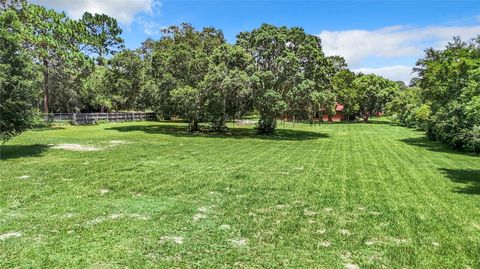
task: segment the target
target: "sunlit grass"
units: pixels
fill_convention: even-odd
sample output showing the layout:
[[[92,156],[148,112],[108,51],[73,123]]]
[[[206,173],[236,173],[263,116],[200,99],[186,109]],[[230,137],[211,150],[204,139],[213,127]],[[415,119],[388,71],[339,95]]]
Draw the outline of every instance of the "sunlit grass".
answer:
[[[177,123],[138,122],[87,126],[67,126],[29,131],[1,147],[2,159],[0,166],[0,267],[95,268],[126,267],[321,267],[325,268],[364,267],[476,268],[480,266],[480,158],[452,150],[438,143],[429,141],[419,132],[378,121],[370,124],[279,125],[281,131],[274,137],[256,136],[251,126],[236,126],[230,134],[190,134],[185,131],[185,125]],[[75,144],[98,149],[94,151],[75,151],[53,148],[62,144]]]

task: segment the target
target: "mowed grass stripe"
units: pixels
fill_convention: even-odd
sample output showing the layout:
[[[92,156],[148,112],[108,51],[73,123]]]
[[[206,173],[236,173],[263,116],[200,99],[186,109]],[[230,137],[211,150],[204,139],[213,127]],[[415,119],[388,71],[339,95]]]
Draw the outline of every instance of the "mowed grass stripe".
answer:
[[[377,245],[376,240],[385,242],[388,246],[388,250],[384,256],[385,259],[390,260],[396,259],[403,260],[403,264],[413,263],[417,263],[415,255],[415,246],[417,242],[413,241],[415,237],[412,232],[412,227],[410,222],[402,212],[402,204],[398,202],[405,198],[401,190],[406,189],[413,197],[415,193],[419,196],[418,189],[405,179],[411,178],[409,172],[407,163],[398,161],[399,155],[389,146],[385,147],[384,135],[386,130],[375,126],[376,132],[380,138],[377,143],[370,143],[375,152],[371,152],[381,164],[379,168],[383,166],[383,170],[377,169],[381,179],[381,183],[382,189],[379,193],[388,193],[385,197],[384,208],[378,210],[378,212],[387,212],[387,214],[381,213],[381,218],[384,219],[385,227],[381,237],[370,241]],[[388,163],[397,163],[395,167],[401,170],[396,172],[394,177],[388,167]],[[405,253],[409,253],[409,255],[402,255]],[[399,171],[408,172],[402,173]]]
[[[449,223],[455,226],[461,222],[456,214],[453,214],[452,209],[444,199],[440,199],[435,190],[441,189],[437,186],[446,186],[437,180],[442,180],[437,177],[432,177],[424,176],[425,169],[418,169],[422,163],[406,162],[411,160],[412,153],[406,151],[410,151],[410,147],[401,147],[395,146],[392,152],[394,152],[398,162],[403,162],[403,167],[407,169],[409,178],[413,179],[415,183],[413,191],[417,190],[417,195],[411,196],[416,199],[410,201],[409,204],[418,203],[423,206],[421,211],[416,213],[418,217],[415,221],[421,220],[426,216],[430,218],[433,226],[444,229],[443,219],[449,218],[453,220]],[[442,244],[449,243],[453,243],[441,239],[442,234],[435,233],[434,235],[430,234],[426,235],[424,231],[417,235],[423,235],[425,240],[421,240],[417,243],[423,248],[426,248],[430,250],[434,250],[433,244],[437,244],[437,241],[442,241]],[[426,224],[423,222],[415,222],[411,224],[417,227],[417,231]]]

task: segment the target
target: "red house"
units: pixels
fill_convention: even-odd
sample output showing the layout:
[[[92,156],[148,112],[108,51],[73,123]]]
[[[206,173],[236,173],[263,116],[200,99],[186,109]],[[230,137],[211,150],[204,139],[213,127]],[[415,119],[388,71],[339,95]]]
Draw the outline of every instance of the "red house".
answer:
[[[333,122],[343,121],[347,119],[347,118],[343,111],[344,111],[344,105],[342,104],[338,104],[337,102],[336,107],[336,113],[331,119],[327,114],[323,114],[322,116],[322,120],[325,121],[331,121],[329,122],[335,121]]]

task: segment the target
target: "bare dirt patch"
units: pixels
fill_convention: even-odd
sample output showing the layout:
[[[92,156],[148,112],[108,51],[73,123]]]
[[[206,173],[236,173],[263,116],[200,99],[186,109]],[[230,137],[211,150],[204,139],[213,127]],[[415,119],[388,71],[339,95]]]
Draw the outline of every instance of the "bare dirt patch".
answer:
[[[359,269],[359,266],[355,264],[347,263],[346,265],[345,263],[345,268],[348,269]]]
[[[204,219],[205,219],[208,217],[204,214],[198,213],[199,214],[195,214],[193,217],[193,221],[196,221],[194,222]]]
[[[110,142],[108,143],[113,144],[126,144],[129,142],[122,140],[110,140]]]
[[[101,149],[96,147],[90,146],[86,146],[78,144],[58,144],[51,147],[55,149],[60,149],[72,151],[88,152],[89,151],[97,151]]]
[[[365,242],[365,244],[369,246],[376,245],[399,245],[411,243],[409,239],[401,238],[387,237],[383,237],[379,239],[371,239]],[[435,242],[433,244],[435,247]]]
[[[275,206],[277,207],[275,208],[280,209],[284,209],[290,206],[286,205],[280,204]]]
[[[110,140],[109,143],[110,144],[109,147],[115,147],[121,145],[129,144],[131,143],[123,140]]]
[[[411,241],[409,239],[397,238],[390,238],[390,240],[394,243],[398,245],[403,244],[407,244]]]
[[[239,125],[254,125],[258,122],[254,120],[243,119],[241,120],[236,120],[235,123]]]
[[[209,209],[208,207],[201,207],[197,209],[198,212],[205,213],[210,210]]]
[[[328,247],[332,244],[328,241],[324,241],[320,243],[320,246],[324,247]]]
[[[104,195],[110,192],[110,190],[108,189],[101,189],[100,192],[101,195]]]
[[[246,245],[247,243],[247,239],[231,239],[229,240],[231,244],[237,247],[241,247]]]
[[[319,213],[308,209],[304,209],[304,212],[303,212],[305,216],[313,216]]]
[[[224,230],[228,230],[232,227],[231,226],[227,224],[224,224],[220,226],[219,229]]]
[[[359,266],[356,264],[352,262],[352,254],[350,252],[346,252],[346,253],[340,256],[340,257],[344,262],[345,263],[344,265],[346,269],[359,269]]]
[[[123,218],[127,218],[139,220],[149,220],[149,217],[147,216],[135,213],[128,214],[120,213],[116,213],[106,216],[101,216],[87,222],[88,225],[94,225],[102,223],[107,221],[111,221]]]
[[[183,244],[184,238],[179,236],[164,236],[160,238],[160,239],[162,243],[167,242],[171,242],[177,244]]]
[[[23,235],[19,232],[8,232],[10,233],[0,234],[0,241],[1,241],[11,238],[15,238],[20,237]]]

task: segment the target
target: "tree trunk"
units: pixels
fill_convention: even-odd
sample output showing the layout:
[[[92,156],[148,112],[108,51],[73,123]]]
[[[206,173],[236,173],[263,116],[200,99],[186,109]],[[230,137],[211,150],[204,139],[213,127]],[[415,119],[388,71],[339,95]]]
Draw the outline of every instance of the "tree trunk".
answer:
[[[189,132],[194,132],[199,130],[198,126],[198,122],[195,120],[191,120],[193,121],[189,123]]]
[[[43,65],[44,69],[43,71],[44,81],[43,85],[44,97],[44,106],[45,120],[48,125],[49,121],[49,91],[48,87],[49,81],[48,62],[45,58],[43,61]]]

